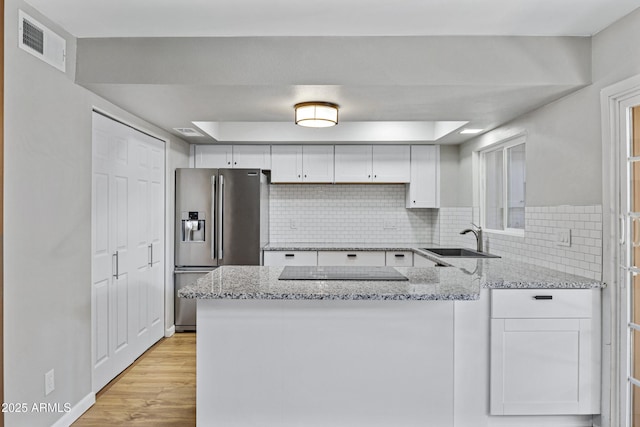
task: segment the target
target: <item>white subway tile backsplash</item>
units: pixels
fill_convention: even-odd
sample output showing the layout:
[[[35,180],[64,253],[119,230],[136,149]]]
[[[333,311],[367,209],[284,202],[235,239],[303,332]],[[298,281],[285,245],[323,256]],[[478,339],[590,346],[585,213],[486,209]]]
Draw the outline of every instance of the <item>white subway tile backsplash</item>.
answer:
[[[270,241],[277,243],[293,243],[297,242],[320,243],[428,243],[433,241],[434,234],[439,228],[437,224],[437,211],[429,209],[405,209],[405,185],[401,184],[391,185],[270,185]]]
[[[401,184],[386,185],[271,185],[270,208],[270,241],[276,243],[433,243],[445,246],[475,248],[476,242],[473,233],[461,235],[461,231],[479,222],[479,207],[443,207],[439,209],[405,209],[405,186]],[[560,205],[562,206],[525,207],[525,237],[498,233],[485,232],[484,250],[505,257],[599,280],[602,274],[602,209],[601,205],[579,206]],[[569,228],[571,232],[571,246],[565,247],[556,245],[556,233],[559,228]]]

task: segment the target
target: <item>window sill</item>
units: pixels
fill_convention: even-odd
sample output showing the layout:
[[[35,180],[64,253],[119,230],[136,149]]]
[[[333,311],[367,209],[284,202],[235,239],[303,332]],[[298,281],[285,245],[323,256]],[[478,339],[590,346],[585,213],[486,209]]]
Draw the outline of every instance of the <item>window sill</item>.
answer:
[[[525,232],[526,231],[522,230],[513,229],[503,230],[483,229],[484,232],[490,234],[495,234],[508,236],[525,238]]]

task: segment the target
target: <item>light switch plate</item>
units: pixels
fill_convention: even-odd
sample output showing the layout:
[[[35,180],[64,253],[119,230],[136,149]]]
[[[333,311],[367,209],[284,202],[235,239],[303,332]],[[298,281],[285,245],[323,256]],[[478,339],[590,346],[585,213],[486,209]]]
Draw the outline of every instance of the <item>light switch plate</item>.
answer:
[[[571,230],[568,228],[561,228],[556,230],[556,245],[561,246],[567,246],[567,247],[571,246]]]

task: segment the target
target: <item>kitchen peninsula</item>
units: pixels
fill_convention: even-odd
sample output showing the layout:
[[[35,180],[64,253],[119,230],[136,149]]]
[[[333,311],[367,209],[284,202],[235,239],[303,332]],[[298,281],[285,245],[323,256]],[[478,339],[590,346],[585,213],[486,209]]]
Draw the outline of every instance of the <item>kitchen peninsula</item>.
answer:
[[[284,267],[223,266],[179,292],[182,298],[198,298],[197,409],[198,425],[251,426],[437,426],[490,425],[488,375],[489,288],[542,288],[556,292],[561,289],[582,290],[593,294],[593,304],[599,304],[599,282],[503,259],[455,260],[456,267],[395,268],[407,281],[353,280],[278,280]],[[576,417],[589,417],[592,412],[576,412]]]

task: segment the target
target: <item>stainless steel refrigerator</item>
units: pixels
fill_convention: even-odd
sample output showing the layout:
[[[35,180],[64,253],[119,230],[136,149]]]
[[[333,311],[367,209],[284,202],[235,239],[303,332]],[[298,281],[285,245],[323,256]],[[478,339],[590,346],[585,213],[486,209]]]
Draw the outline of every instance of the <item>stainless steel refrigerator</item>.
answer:
[[[217,169],[186,168],[176,169],[175,178],[176,189],[175,212],[175,323],[176,331],[191,331],[196,329],[196,301],[178,298],[177,293],[181,288],[193,282],[216,267],[224,265],[260,265],[262,260],[261,248],[268,243],[268,177],[258,169]]]

